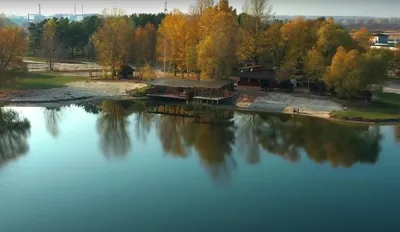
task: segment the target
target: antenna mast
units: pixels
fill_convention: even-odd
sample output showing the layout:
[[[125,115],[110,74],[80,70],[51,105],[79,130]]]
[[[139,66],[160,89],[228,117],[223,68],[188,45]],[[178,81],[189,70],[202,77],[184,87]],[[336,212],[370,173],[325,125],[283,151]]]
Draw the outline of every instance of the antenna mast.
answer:
[[[165,34],[163,39],[164,41],[164,75],[166,75],[165,71],[166,73],[166,41]],[[164,14],[166,15],[168,11],[167,10],[167,0],[165,0]]]

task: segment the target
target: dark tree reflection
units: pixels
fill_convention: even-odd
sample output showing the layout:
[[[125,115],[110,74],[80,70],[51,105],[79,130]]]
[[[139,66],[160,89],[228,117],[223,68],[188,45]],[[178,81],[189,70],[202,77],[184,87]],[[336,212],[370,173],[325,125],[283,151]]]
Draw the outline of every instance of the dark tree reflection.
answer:
[[[0,165],[4,164],[7,161],[15,158],[26,153],[29,149],[28,140],[30,133],[30,122],[25,118],[21,118],[16,111],[13,110],[0,108]]]
[[[52,137],[56,138],[58,137],[60,132],[59,125],[60,122],[62,118],[62,108],[58,107],[46,107],[44,110],[45,123],[47,131],[49,132]]]
[[[398,143],[400,143],[400,124],[399,124],[395,126],[394,127],[394,133],[395,141]]]
[[[233,158],[231,155],[233,146],[235,142],[235,137],[232,119],[234,113],[211,108],[194,108],[189,111],[185,110],[184,107],[174,106],[161,106],[156,108],[164,114],[159,115],[156,124],[159,138],[165,152],[174,156],[185,157],[189,154],[189,149],[194,149],[197,153],[202,164],[210,174],[212,178],[218,181],[227,179],[232,169],[236,166]]]
[[[152,125],[154,119],[154,115],[146,112],[147,107],[145,102],[140,101],[136,101],[130,108],[130,111],[135,113],[135,122],[134,126],[136,138],[140,141],[142,142],[146,142],[147,140],[147,135],[150,133]]]
[[[174,116],[159,115],[157,119],[156,127],[158,133],[157,133],[164,151],[165,152],[173,155],[179,157],[185,157],[189,154],[185,148],[181,132],[184,126],[188,126],[185,120],[190,120],[189,118]]]
[[[258,142],[262,148],[272,154],[278,155],[289,161],[296,161],[300,159],[301,151],[305,151],[310,159],[317,163],[329,162],[334,167],[350,167],[357,163],[367,163],[372,164],[377,161],[380,150],[380,141],[382,138],[379,127],[357,126],[336,124],[326,120],[322,120],[308,117],[302,117],[255,115],[249,115],[240,117],[244,119],[244,123],[239,122],[239,131],[245,131],[248,138],[240,137],[243,141],[241,144],[246,146],[249,152],[253,151],[254,141]],[[258,119],[251,123],[245,122],[252,118]],[[250,137],[253,142],[248,141]],[[260,121],[258,117],[263,118]],[[249,135],[253,133],[256,135]]]
[[[83,108],[85,112],[89,113],[90,114],[99,114],[100,112],[99,105],[95,103],[82,103],[84,104],[79,104],[76,106]]]
[[[107,156],[115,155],[118,156],[123,156],[127,155],[131,148],[131,143],[129,135],[127,131],[128,122],[127,117],[128,116],[126,108],[122,107],[124,106],[118,102],[114,101],[105,101],[102,105],[102,110],[99,118],[97,122],[97,130],[100,136],[100,146],[103,153]]]

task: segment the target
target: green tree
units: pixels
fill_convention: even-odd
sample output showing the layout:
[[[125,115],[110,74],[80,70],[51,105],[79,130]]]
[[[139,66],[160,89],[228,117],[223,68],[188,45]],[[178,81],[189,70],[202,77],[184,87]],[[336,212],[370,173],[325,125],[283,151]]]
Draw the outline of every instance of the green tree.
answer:
[[[45,59],[48,66],[48,71],[53,71],[54,67],[54,65],[57,59],[60,58],[63,46],[62,45],[56,30],[57,28],[56,21],[52,19],[52,20],[47,21],[43,28],[42,38],[41,41],[41,45],[42,53]]]

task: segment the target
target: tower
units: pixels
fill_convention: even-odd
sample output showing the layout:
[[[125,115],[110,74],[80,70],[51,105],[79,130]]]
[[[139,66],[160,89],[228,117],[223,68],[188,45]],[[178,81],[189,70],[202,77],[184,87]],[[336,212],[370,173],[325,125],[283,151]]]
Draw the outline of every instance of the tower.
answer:
[[[163,40],[164,44],[164,74],[165,76],[166,68],[166,39],[164,35],[164,42]],[[165,0],[164,10],[164,14],[166,15],[168,11],[167,10],[167,0]]]
[[[39,15],[41,15],[41,4],[39,2],[38,7],[39,11]]]
[[[76,4],[74,4],[74,14],[76,17]]]
[[[83,9],[83,3],[81,7],[82,7],[81,11],[83,11],[81,13],[83,17],[84,12]]]

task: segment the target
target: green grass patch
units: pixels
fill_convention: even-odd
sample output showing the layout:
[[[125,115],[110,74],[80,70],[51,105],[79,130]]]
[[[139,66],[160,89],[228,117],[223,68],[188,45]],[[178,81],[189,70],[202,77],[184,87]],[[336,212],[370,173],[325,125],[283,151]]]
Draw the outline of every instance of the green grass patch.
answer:
[[[87,80],[87,77],[67,76],[60,76],[60,74],[54,73],[27,72],[29,73],[19,73],[9,74],[13,76],[6,79],[9,81],[0,82],[0,90],[4,91],[21,90],[44,89],[63,87],[70,82],[78,81]]]
[[[23,58],[26,60],[33,61],[41,62],[45,62],[45,59],[41,57],[31,56],[27,56]]]
[[[383,120],[400,119],[400,95],[393,93],[379,93],[376,95],[378,99],[374,100],[368,105],[357,107],[350,107],[349,109],[342,111],[334,112],[330,115],[334,118],[341,119],[359,121],[376,121]]]

